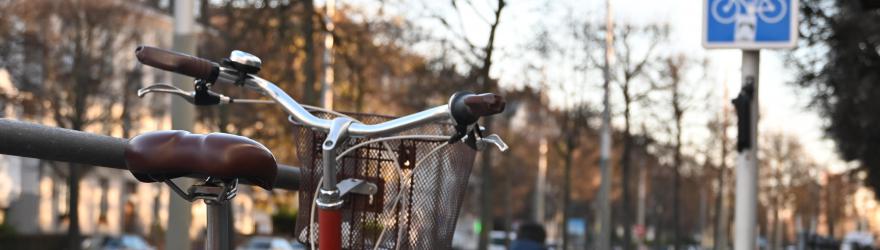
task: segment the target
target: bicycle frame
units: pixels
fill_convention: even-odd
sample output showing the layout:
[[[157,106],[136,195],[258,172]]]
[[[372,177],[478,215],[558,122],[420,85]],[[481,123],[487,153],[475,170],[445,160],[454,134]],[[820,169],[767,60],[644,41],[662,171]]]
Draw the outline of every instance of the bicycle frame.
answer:
[[[328,120],[317,118],[307,111],[295,101],[273,84],[260,78],[255,77],[251,82],[262,89],[269,96],[274,99],[288,111],[294,119],[306,126],[322,130],[328,133],[326,138],[322,145],[323,166],[322,185],[315,201],[318,209],[319,244],[322,249],[332,250],[341,249],[342,217],[340,210],[343,204],[342,195],[338,188],[335,174],[336,166],[337,149],[351,136],[377,136],[391,134],[409,129],[427,123],[451,118],[449,107],[445,105],[440,106],[383,123],[374,125],[366,125],[345,117],[339,117],[332,120]]]
[[[307,127],[321,130],[328,133],[327,137],[322,145],[323,165],[322,185],[315,201],[318,209],[319,244],[322,249],[331,250],[341,249],[341,232],[342,218],[340,209],[343,204],[342,195],[339,191],[335,174],[336,164],[336,149],[346,140],[350,137],[373,137],[397,133],[428,123],[452,118],[449,105],[442,105],[379,124],[367,125],[345,117],[339,117],[332,120],[322,119],[313,115],[285,92],[273,83],[256,76],[251,75],[245,82],[246,87],[257,89],[283,107],[286,112],[296,121]],[[222,68],[216,82],[235,83],[239,76],[235,70]]]
[[[504,108],[503,98],[494,94],[484,95],[475,95],[471,93],[457,93],[450,98],[449,104],[439,106],[378,124],[364,124],[347,117],[338,117],[332,120],[319,118],[313,115],[275,84],[255,75],[260,70],[261,60],[253,55],[239,51],[233,51],[230,57],[222,66],[206,60],[164,50],[147,47],[139,47],[136,51],[138,59],[145,64],[198,78],[197,84],[208,87],[214,84],[233,84],[246,87],[261,93],[280,105],[290,116],[294,122],[299,123],[306,127],[326,132],[327,136],[322,145],[323,159],[322,174],[322,183],[315,201],[318,210],[319,242],[322,249],[331,250],[341,249],[341,228],[342,224],[341,211],[344,193],[340,193],[339,184],[336,179],[336,149],[350,137],[379,137],[397,133],[421,126],[432,122],[451,119],[455,121],[458,134],[450,140],[458,140],[465,136],[469,126],[477,121],[480,117],[500,113]],[[200,94],[213,99],[213,103],[193,103],[199,105],[206,105],[233,102],[231,98],[206,91],[194,93],[196,98]],[[496,135],[494,138],[484,138],[503,150],[507,147]],[[182,91],[165,89],[161,91],[157,89],[156,92],[173,93],[185,97],[193,97]],[[470,132],[472,142],[477,140],[473,131],[476,127]],[[212,217],[222,222],[229,219]],[[221,208],[217,207],[214,215],[219,214]],[[213,243],[223,244],[212,241],[216,238],[209,237]],[[220,231],[209,229],[209,233]],[[139,96],[147,93],[138,91]]]

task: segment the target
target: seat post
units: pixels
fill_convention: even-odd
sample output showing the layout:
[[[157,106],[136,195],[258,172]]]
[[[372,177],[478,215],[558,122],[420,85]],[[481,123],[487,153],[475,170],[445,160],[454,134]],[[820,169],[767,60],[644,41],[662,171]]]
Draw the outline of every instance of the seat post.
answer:
[[[231,249],[234,236],[233,234],[231,206],[229,200],[212,201],[214,200],[204,200],[207,210],[207,223],[205,249],[213,250],[215,249],[226,250]]]
[[[207,219],[205,245],[205,249],[213,250],[217,249],[222,250],[228,250],[232,249],[234,234],[234,229],[232,223],[232,214],[230,200],[236,196],[238,180],[222,180],[209,177],[203,182],[193,185],[188,188],[189,192],[185,192],[171,180],[164,181],[172,190],[186,200],[191,202],[197,200],[201,200],[206,203]]]

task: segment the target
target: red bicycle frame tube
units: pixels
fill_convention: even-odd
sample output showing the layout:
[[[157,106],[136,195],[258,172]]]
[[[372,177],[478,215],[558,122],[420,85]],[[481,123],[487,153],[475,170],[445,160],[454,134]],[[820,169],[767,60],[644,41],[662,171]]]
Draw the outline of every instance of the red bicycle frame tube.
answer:
[[[319,249],[324,250],[341,250],[341,226],[342,222],[341,210],[335,209],[319,208],[318,212],[319,232]]]

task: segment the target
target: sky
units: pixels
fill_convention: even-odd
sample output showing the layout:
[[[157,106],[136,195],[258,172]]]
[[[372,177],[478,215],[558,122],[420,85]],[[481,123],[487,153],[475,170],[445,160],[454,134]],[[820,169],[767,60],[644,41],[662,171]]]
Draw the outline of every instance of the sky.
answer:
[[[799,138],[806,148],[809,155],[832,172],[840,172],[850,166],[840,160],[833,141],[826,137],[823,132],[823,120],[816,110],[808,108],[810,96],[808,91],[792,84],[796,76],[796,71],[785,66],[785,50],[762,50],[760,65],[760,101],[761,109],[760,132],[782,131],[794,135]],[[710,60],[708,77],[722,83],[713,87],[720,103],[723,90],[720,85],[725,83],[731,99],[739,92],[740,86],[741,51],[728,49],[722,50],[707,50],[702,47],[702,39],[703,1],[683,0],[649,1],[643,0],[613,0],[612,5],[615,22],[640,24],[666,22],[671,26],[671,43],[660,49],[704,56]],[[508,21],[521,22],[547,21],[548,17],[543,17],[527,14],[535,8],[515,5],[534,5],[534,1],[515,0],[511,2],[511,12],[507,13]],[[597,21],[605,18],[605,1],[576,1],[566,7],[585,14]],[[513,40],[522,33],[521,28],[529,25],[508,23],[506,27],[519,27],[499,30],[503,33],[498,37]],[[705,119],[710,114],[696,114],[691,117],[697,119]],[[496,75],[503,79],[506,72],[499,70]],[[591,99],[599,100],[598,94]],[[705,136],[697,134],[695,138]]]
[[[670,42],[657,49],[664,53],[680,53],[707,58],[710,62],[705,83],[714,86],[701,86],[718,102],[706,101],[719,109],[727,101],[721,97],[726,87],[732,99],[740,90],[741,51],[729,49],[706,50],[702,46],[703,1],[683,0],[650,1],[646,0],[612,0],[614,23],[646,24],[651,23],[667,23],[671,28]],[[816,111],[807,107],[810,97],[808,90],[792,85],[797,73],[786,66],[784,57],[786,50],[766,50],[761,51],[760,72],[760,93],[761,116],[759,133],[781,131],[795,136],[801,140],[810,156],[820,165],[833,172],[840,172],[852,166],[840,161],[833,141],[825,137],[823,130],[823,121]],[[523,72],[523,66],[531,59],[523,54],[522,48],[541,25],[551,32],[565,32],[564,24],[574,17],[601,23],[605,18],[605,0],[508,0],[497,35],[497,54],[491,76],[500,80],[502,86],[527,81],[530,76]],[[551,95],[551,99],[560,99],[572,93],[579,93],[581,99],[598,106],[601,102],[601,81],[601,75],[575,74],[551,65],[548,78],[556,77],[566,87]],[[438,13],[444,14],[452,19],[456,19],[448,1],[401,1],[399,7],[385,8],[388,13],[404,15],[439,33],[448,31],[429,16]],[[472,0],[473,6],[464,5],[459,1],[462,11],[463,32],[474,44],[483,45],[488,37],[489,27],[482,19],[491,19],[490,15],[496,0]],[[697,145],[709,135],[703,124],[717,111],[697,110],[685,118],[685,141]],[[370,1],[358,0],[347,0],[342,4],[370,5]],[[553,62],[561,65],[577,63],[563,58],[558,58]],[[622,121],[619,117],[614,120],[615,126],[621,127]],[[619,97],[612,96],[613,103],[619,102]],[[643,114],[652,110],[634,111]],[[415,48],[430,51],[430,48]]]
[[[835,172],[844,170],[848,165],[840,160],[833,141],[826,137],[823,132],[823,120],[816,111],[807,107],[810,99],[809,92],[792,84],[796,76],[795,70],[786,67],[784,57],[785,50],[762,50],[759,73],[761,114],[760,131],[782,131],[796,135],[804,144],[809,154],[820,164]],[[701,45],[702,37],[702,15],[703,1],[683,0],[651,1],[637,0],[613,0],[614,13],[618,18],[639,22],[670,22],[676,42],[673,49],[681,50],[690,53],[701,53],[710,59],[713,67],[709,73],[724,79],[732,96],[739,92],[740,84],[741,51],[735,50],[704,50]]]

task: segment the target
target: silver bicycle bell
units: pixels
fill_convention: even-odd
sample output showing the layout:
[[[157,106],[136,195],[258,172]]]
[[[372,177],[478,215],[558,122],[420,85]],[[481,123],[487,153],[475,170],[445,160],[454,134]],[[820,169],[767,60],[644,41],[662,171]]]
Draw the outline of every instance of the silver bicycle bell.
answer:
[[[258,72],[261,68],[261,59],[249,53],[238,50],[233,50],[230,54],[228,61],[232,67],[240,71],[250,74],[254,74]]]

